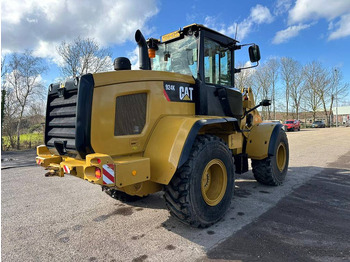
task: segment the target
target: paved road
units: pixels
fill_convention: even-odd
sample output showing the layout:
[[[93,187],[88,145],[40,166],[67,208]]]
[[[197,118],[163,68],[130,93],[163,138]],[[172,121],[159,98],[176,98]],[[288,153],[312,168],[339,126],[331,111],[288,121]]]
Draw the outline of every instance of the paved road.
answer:
[[[1,151],[1,169],[7,169],[16,167],[20,167],[35,166],[36,164],[35,160],[36,154],[36,149],[27,149],[29,150],[17,151]]]
[[[350,151],[335,162],[328,165],[322,172],[311,178],[308,182],[296,189],[288,196],[282,199],[279,203],[253,222],[209,251],[207,257],[213,259],[253,261],[299,261],[350,261]]]
[[[259,185],[252,177],[252,173],[248,172],[237,179],[235,196],[231,208],[223,220],[208,229],[194,229],[183,225],[171,217],[166,209],[160,192],[132,205],[128,205],[110,198],[101,191],[99,187],[70,176],[64,178],[54,177],[44,177],[44,169],[33,166],[3,169],[1,174],[2,188],[1,192],[2,210],[2,261],[196,261],[242,260],[247,261],[311,261],[339,261],[350,260],[349,247],[349,213],[350,193],[349,186],[350,166],[350,129],[346,128],[299,131],[288,133],[291,154],[289,172],[283,187],[270,187]]]

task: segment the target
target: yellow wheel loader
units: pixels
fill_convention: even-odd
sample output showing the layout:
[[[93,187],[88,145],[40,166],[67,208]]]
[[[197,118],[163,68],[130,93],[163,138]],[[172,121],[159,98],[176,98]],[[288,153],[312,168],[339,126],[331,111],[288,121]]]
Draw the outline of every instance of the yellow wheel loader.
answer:
[[[289,150],[287,138],[280,124],[262,122],[257,107],[271,105],[267,99],[255,105],[252,91],[249,87],[239,90],[234,87],[234,75],[245,68],[234,68],[234,52],[244,47],[238,41],[198,24],[193,24],[157,39],[151,38],[146,41],[139,29],[134,36],[139,48],[139,70],[131,70],[130,60],[122,57],[114,60],[115,71],[85,75],[49,86],[47,105],[45,133],[45,144],[37,148],[37,163],[57,175],[69,174],[101,186],[112,197],[125,201],[132,201],[163,190],[166,204],[172,215],[192,227],[207,227],[221,219],[229,207],[234,191],[235,174],[240,174],[248,171],[248,158],[252,161],[253,174],[258,182],[268,185],[280,185],[284,180],[288,169]],[[260,58],[259,46],[250,43],[248,50],[251,62],[257,67]]]

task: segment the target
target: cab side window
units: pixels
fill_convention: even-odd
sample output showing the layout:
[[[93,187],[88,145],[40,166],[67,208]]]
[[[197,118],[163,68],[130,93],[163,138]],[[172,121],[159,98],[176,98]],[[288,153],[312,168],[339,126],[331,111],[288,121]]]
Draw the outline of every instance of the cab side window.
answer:
[[[232,86],[231,77],[231,51],[226,47],[221,46],[220,44],[205,37],[204,42],[204,62],[205,78],[205,82],[209,84],[213,84],[225,86]]]

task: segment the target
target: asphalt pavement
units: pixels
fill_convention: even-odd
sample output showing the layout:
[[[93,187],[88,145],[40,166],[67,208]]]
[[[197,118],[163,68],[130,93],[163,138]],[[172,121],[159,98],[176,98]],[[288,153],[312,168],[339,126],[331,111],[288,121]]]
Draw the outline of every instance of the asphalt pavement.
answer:
[[[290,148],[290,164],[285,183],[278,187],[270,187],[261,185],[254,180],[251,171],[238,177],[236,181],[234,197],[230,208],[225,217],[218,223],[206,229],[195,229],[184,225],[168,214],[161,192],[131,204],[120,202],[109,197],[97,186],[72,176],[58,177],[44,177],[45,169],[35,165],[35,151],[2,153],[1,188],[1,261],[184,261],[350,261],[350,234],[349,230],[350,220],[349,208],[350,198],[349,182],[350,172],[350,128],[345,128],[332,129],[304,130],[298,132],[288,132],[288,137]]]
[[[35,166],[36,164],[35,158],[36,156],[36,149],[27,149],[29,150],[15,151],[1,151],[1,169],[16,168],[20,167]]]
[[[213,259],[251,261],[292,261],[334,261],[350,261],[350,151],[335,162],[331,163],[318,174],[311,178],[308,182],[296,189],[289,195],[281,200],[277,205],[261,216],[255,221],[224,241],[208,252],[207,258]]]

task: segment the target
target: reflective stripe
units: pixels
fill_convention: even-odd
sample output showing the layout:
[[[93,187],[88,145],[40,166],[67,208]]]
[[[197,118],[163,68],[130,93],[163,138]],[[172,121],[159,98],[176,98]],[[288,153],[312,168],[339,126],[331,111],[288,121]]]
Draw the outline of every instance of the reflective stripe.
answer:
[[[113,182],[108,179],[108,177],[104,176],[103,177],[103,184],[115,184]]]
[[[114,184],[115,182],[115,181],[114,164],[107,164],[103,165],[103,184]]]
[[[70,170],[68,166],[64,165],[63,167],[64,171],[66,174],[70,174]]]

